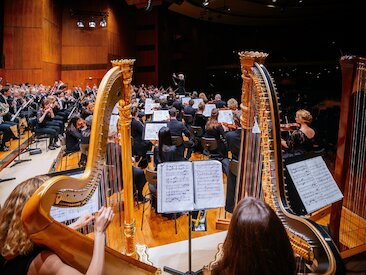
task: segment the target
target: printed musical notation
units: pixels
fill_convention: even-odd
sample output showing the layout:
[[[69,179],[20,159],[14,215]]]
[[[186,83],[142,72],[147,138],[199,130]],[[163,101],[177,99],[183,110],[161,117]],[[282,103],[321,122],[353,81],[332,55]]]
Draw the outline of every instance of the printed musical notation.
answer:
[[[206,104],[205,107],[203,114],[206,117],[210,117],[211,115],[212,110],[216,108],[216,105],[214,104]]]
[[[220,207],[224,205],[224,196],[222,174],[222,166],[219,161],[211,160],[206,161],[184,162],[169,162],[158,165],[158,212],[163,213],[189,211],[203,209]]]
[[[197,109],[198,109],[198,107],[199,103],[203,102],[203,99],[201,98],[195,98],[197,99],[192,99],[194,100],[194,104],[193,104],[192,108]]]
[[[167,126],[167,123],[159,122],[153,123],[155,122],[147,122],[145,123],[144,134],[144,140],[158,140],[158,134],[160,129]]]
[[[233,115],[232,110],[219,110],[218,121],[218,122],[222,123],[223,122],[230,124],[234,124],[233,117]]]
[[[157,110],[153,111],[153,116],[152,121],[168,121],[170,117],[169,116],[169,110]]]
[[[292,164],[286,165],[286,167],[297,190],[307,212],[307,213],[311,213],[317,210],[341,199],[343,196],[341,192],[321,156],[316,157],[297,162]]]

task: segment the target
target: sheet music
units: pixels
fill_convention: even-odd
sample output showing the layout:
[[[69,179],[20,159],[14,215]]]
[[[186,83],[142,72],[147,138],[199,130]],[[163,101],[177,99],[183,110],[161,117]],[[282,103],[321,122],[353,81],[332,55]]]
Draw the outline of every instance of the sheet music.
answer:
[[[233,117],[233,115],[232,110],[219,110],[218,121],[218,122],[222,123],[220,122],[225,122],[229,124],[234,124]]]
[[[204,209],[222,207],[226,204],[225,203],[223,185],[222,164],[216,160],[207,160],[205,161],[197,161],[193,162],[194,176],[195,198],[195,209]]]
[[[170,117],[169,114],[169,110],[157,110],[153,111],[153,116],[152,121],[168,121]]]
[[[206,104],[205,107],[203,114],[206,117],[210,117],[211,115],[212,110],[216,108],[216,105],[214,104]]]
[[[158,208],[158,212],[161,213],[177,212],[190,211],[194,209],[193,183],[192,164],[191,162],[166,162],[158,165],[158,175],[157,186],[158,196],[157,200]]]
[[[198,109],[198,107],[199,103],[203,102],[203,99],[201,98],[196,98],[198,99],[193,99],[194,101],[194,105],[193,103],[192,108],[197,109]]]
[[[153,109],[153,99],[149,98],[146,98],[144,107],[145,109],[144,111],[145,115],[151,115],[153,112],[152,107]]]
[[[182,102],[182,105],[187,104],[188,104],[188,103],[191,98],[189,97],[183,97],[181,98]]]
[[[303,203],[308,214],[317,210],[341,199],[343,196],[341,192],[321,156],[286,165],[287,169]]]
[[[97,187],[93,195],[84,206],[78,207],[60,207],[52,206],[50,212],[51,217],[53,217],[56,221],[61,222],[67,221],[68,220],[75,219],[81,216],[85,213],[94,213],[98,211],[99,204],[98,203],[99,191]],[[82,175],[82,173],[77,175],[74,175],[71,177],[78,178]]]
[[[161,128],[167,126],[167,123],[161,122],[157,123],[147,122],[145,123],[144,136],[144,140],[158,140],[158,133]]]

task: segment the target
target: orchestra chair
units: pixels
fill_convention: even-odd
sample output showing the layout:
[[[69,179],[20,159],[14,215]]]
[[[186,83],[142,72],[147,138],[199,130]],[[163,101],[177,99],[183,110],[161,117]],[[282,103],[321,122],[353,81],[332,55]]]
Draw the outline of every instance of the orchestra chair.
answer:
[[[214,152],[216,151],[218,147],[217,140],[214,138],[202,137],[201,143],[203,148],[203,156],[205,156],[209,159],[216,159],[220,158],[220,154]]]
[[[193,134],[195,146],[197,146],[199,142],[200,142],[203,135],[203,128],[199,126],[191,126],[190,128],[190,132],[192,136]]]
[[[28,124],[29,130],[33,133],[34,137],[34,143],[36,143],[36,147],[38,150],[38,143],[44,141],[46,142],[46,153],[48,150],[48,146],[49,134],[46,133],[42,130],[44,129],[38,129],[37,126],[37,118],[35,117],[29,119]]]
[[[172,144],[178,147],[182,145],[183,143],[183,137],[181,136],[171,136],[172,142]]]
[[[143,207],[141,223],[141,230],[143,230],[143,226],[144,220],[145,211],[146,207],[145,208],[145,203],[150,202],[150,206],[154,198],[157,202],[157,192],[148,191],[150,192],[145,195],[144,194],[143,203]],[[147,182],[155,187],[155,190],[157,190],[157,171],[152,170],[150,169],[146,169],[145,172],[145,174]],[[174,214],[175,232],[177,235],[177,226],[176,219],[177,217],[175,212]],[[157,211],[157,209],[154,210]],[[149,189],[150,191],[150,186]]]
[[[65,138],[61,138],[60,140],[62,148],[62,154],[61,163],[61,167],[62,169],[62,164],[64,157],[65,159],[65,167],[64,165],[65,169],[63,170],[68,170],[67,167],[68,157],[75,153],[79,153],[80,151],[81,150],[73,151],[68,151],[66,148],[66,140]]]
[[[186,125],[191,125],[193,122],[193,116],[190,114],[183,114],[183,118],[185,122]]]
[[[230,159],[229,168],[230,172],[236,176],[238,176],[239,163],[238,160],[232,159]]]

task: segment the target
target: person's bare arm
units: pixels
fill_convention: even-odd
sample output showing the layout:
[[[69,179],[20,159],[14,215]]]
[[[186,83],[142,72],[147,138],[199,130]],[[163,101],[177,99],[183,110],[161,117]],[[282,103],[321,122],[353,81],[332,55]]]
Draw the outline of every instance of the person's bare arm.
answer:
[[[86,273],[86,275],[103,275],[104,264],[105,250],[104,251],[105,243],[105,231],[108,226],[115,215],[110,207],[107,208],[103,207],[99,210],[95,221],[94,230],[94,243],[93,256],[90,264]],[[27,275],[78,275],[82,274],[78,270],[64,263],[57,255],[50,251],[42,251],[32,262],[29,268]]]

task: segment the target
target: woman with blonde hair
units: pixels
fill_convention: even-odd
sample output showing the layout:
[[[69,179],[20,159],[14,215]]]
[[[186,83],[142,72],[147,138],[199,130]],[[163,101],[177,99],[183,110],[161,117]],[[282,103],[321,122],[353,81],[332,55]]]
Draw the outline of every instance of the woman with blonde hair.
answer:
[[[308,110],[301,109],[296,112],[295,122],[299,124],[299,129],[294,130],[289,136],[287,140],[281,140],[281,144],[285,149],[285,153],[284,157],[304,154],[313,151],[313,147],[315,135],[315,131],[310,126],[312,120],[312,116]]]
[[[26,203],[32,195],[48,178],[47,176],[38,176],[24,181],[17,186],[8,197],[0,211],[0,275],[10,274],[29,275],[50,275],[57,274],[66,275],[81,274],[79,271],[64,263],[57,255],[43,247],[37,245],[31,241],[24,230],[21,220],[21,214]],[[94,226],[94,247],[92,259],[86,274],[103,274],[104,259],[105,231],[114,216],[112,209],[102,207],[98,212]],[[69,227],[77,229],[89,223],[93,218],[91,215],[83,217],[83,221],[79,220],[78,222],[71,225]]]
[[[199,96],[198,97],[202,99],[205,104],[209,101],[208,100],[205,93],[203,92],[199,93]]]

